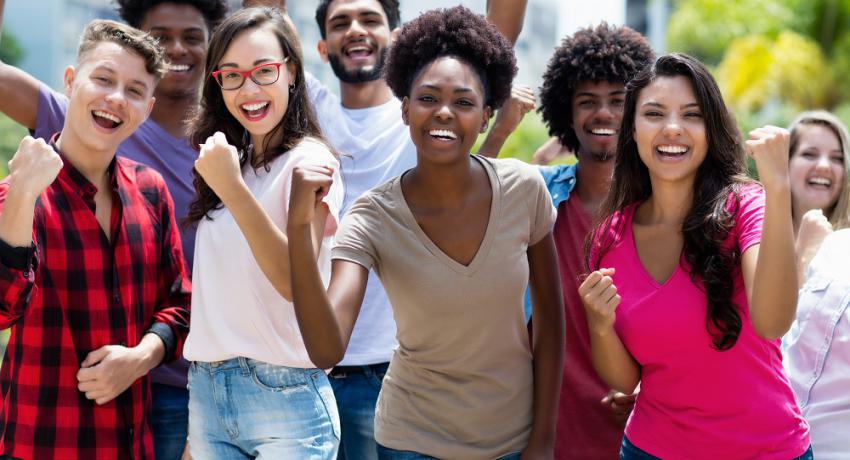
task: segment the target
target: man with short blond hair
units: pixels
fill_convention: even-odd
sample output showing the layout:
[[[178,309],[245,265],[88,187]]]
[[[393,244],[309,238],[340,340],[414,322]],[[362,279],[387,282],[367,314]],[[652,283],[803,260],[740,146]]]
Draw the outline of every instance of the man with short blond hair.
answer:
[[[0,458],[114,458],[153,459],[152,437],[146,411],[150,402],[149,369],[179,356],[188,327],[190,290],[172,203],[161,175],[146,166],[115,156],[118,146],[146,120],[154,104],[153,91],[167,69],[163,51],[152,37],[129,26],[110,21],[94,21],[85,28],[76,64],[64,72],[64,88],[69,101],[64,126],[48,140],[25,138],[9,164],[10,175],[0,183],[0,328],[13,328],[0,376],[3,399],[0,414]]]

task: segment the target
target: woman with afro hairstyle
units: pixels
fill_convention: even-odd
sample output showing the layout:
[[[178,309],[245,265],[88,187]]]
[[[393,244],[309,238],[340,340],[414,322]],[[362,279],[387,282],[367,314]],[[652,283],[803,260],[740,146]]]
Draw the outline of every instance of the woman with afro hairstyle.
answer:
[[[601,211],[589,248],[589,274],[578,290],[586,309],[593,365],[610,388],[629,394],[640,381],[641,389],[627,423],[620,453],[620,459],[812,459],[808,427],[801,415],[782,364],[779,341],[794,320],[797,292],[788,162],[789,132],[769,125],[752,131],[744,144],[713,77],[705,66],[688,55],[673,54],[660,57],[628,83],[611,189]],[[745,176],[745,150],[755,160],[762,186]]]
[[[317,367],[329,367],[341,360],[359,311],[370,268],[375,270],[386,289],[397,321],[399,346],[392,359],[377,403],[375,433],[381,459],[512,459],[551,458],[557,402],[563,359],[563,313],[551,229],[556,214],[541,177],[532,167],[515,160],[493,160],[470,155],[471,146],[486,127],[490,114],[507,99],[516,67],[510,44],[489,22],[464,7],[429,11],[404,26],[388,57],[386,81],[402,103],[402,115],[417,150],[417,166],[357,199],[341,222],[332,254],[332,275],[327,292],[309,255],[313,253],[309,225],[332,181],[332,171],[317,167],[295,169],[287,229],[289,241],[294,305],[307,350]],[[541,320],[530,347],[522,309],[523,293],[530,279],[537,318]]]

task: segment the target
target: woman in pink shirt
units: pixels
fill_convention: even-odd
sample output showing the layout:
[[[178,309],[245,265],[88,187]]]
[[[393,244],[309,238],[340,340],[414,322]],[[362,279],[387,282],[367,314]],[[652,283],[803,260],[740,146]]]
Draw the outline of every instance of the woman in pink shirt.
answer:
[[[687,55],[675,54],[660,57],[628,84],[612,187],[590,245],[589,266],[593,271],[578,289],[587,310],[593,362],[600,376],[614,389],[630,394],[640,381],[641,391],[625,430],[620,459],[664,458],[669,459],[782,459],[811,458],[808,426],[801,416],[781,362],[780,339],[795,318],[796,275],[787,153],[790,139],[787,130],[769,126],[752,131],[743,143],[714,79],[704,65]],[[763,186],[745,177],[744,150],[754,159]]]

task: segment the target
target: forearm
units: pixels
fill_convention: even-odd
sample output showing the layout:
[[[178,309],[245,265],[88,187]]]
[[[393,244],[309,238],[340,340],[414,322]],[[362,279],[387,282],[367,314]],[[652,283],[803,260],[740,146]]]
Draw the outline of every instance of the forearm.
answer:
[[[487,0],[487,19],[496,26],[503,35],[513,44],[515,44],[522,30],[525,13],[527,4],[527,0]]]
[[[591,353],[593,365],[600,377],[609,387],[622,393],[629,394],[633,393],[640,380],[640,369],[638,365],[622,343],[612,327],[605,331],[595,331],[591,327],[590,334]]]
[[[292,272],[292,289],[294,309],[304,343],[312,362],[319,368],[328,368],[337,364],[343,357],[347,341],[343,339],[339,323],[324,286],[315,260],[311,229],[309,225],[292,225],[287,228],[287,235],[290,240],[289,255]]]
[[[489,130],[477,153],[479,155],[491,158],[497,158],[502,147],[509,136],[511,132],[506,132],[495,125]]]
[[[138,365],[136,369],[138,377],[144,376],[152,369],[159,365],[165,359],[165,346],[160,337],[152,333],[147,333],[142,338],[138,345],[134,348],[139,357]]]
[[[764,338],[772,339],[781,337],[790,327],[795,317],[798,285],[797,265],[791,216],[791,202],[789,188],[777,187],[777,190],[766,190],[766,200],[763,227],[750,303],[750,310],[754,328]]]
[[[563,314],[556,318],[540,318],[543,320],[534,322],[534,331],[535,339],[533,355],[534,388],[533,405],[534,416],[530,442],[535,442],[548,446],[554,444],[557,411],[563,375],[565,346],[564,337]]]
[[[289,246],[287,237],[281,229],[277,227],[244,183],[229,190],[225,196],[221,196],[223,202],[233,216],[236,222],[247,241],[253,256],[261,270],[272,285],[286,300],[292,301],[292,294],[290,272]],[[315,263],[315,256],[306,259]]]
[[[29,192],[22,192],[12,183],[8,190],[2,214],[0,214],[0,238],[12,247],[24,247],[29,246],[32,242],[34,212],[35,206],[38,196]]]

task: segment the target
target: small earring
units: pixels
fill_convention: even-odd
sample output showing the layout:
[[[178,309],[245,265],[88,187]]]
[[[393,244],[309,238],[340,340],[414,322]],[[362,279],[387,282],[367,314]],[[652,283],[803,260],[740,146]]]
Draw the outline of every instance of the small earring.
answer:
[[[294,83],[289,85],[289,91],[290,93],[294,93],[295,91],[295,85]]]

